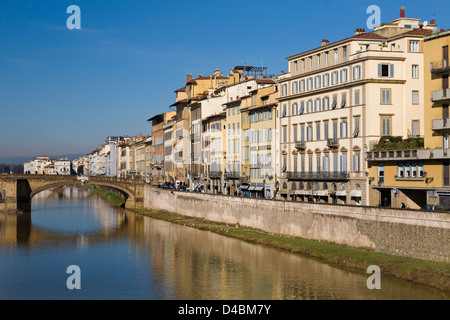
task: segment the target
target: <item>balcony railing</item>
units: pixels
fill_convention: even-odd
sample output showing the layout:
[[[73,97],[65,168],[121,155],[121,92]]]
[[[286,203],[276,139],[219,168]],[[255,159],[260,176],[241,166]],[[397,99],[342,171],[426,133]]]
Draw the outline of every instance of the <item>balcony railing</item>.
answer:
[[[209,177],[212,178],[221,178],[222,176],[222,171],[212,171],[209,173]]]
[[[431,101],[433,102],[437,102],[441,101],[450,100],[450,88],[446,88],[448,89],[444,89],[432,91],[432,96]]]
[[[334,148],[339,147],[339,142],[337,138],[330,138],[332,139],[327,139],[327,146],[331,148]]]
[[[350,176],[349,172],[345,171],[332,171],[328,172],[287,172],[287,178],[291,180],[348,180]]]
[[[366,160],[371,161],[399,160],[418,159],[418,160],[423,159],[429,159],[431,155],[431,149],[407,149],[405,150],[392,150],[372,151],[366,152]]]
[[[450,72],[449,60],[441,60],[439,61],[435,61],[430,63],[430,71],[435,74],[444,74]]]
[[[432,130],[436,131],[450,129],[450,119],[446,118],[442,119],[436,119],[432,120]]]
[[[240,177],[240,173],[238,172],[225,172],[224,177],[228,179],[239,179]]]
[[[304,150],[306,147],[305,141],[298,141],[296,142],[295,143],[295,148],[298,149]]]

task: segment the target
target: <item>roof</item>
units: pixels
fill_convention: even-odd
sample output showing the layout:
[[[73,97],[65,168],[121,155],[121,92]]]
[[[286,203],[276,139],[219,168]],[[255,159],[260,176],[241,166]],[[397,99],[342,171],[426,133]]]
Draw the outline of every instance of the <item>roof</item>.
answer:
[[[180,88],[174,91],[175,92],[185,92],[185,87],[181,88]]]
[[[260,84],[275,84],[275,81],[271,79],[263,78],[264,79],[259,78],[254,80],[257,82],[255,83]]]
[[[180,104],[184,103],[188,103],[188,99],[183,99],[178,101],[177,101],[170,105],[169,107],[170,107]]]
[[[223,105],[227,105],[237,103],[243,101],[240,99],[235,99],[237,100],[233,100],[222,104]]]
[[[408,35],[428,35],[432,34],[432,30],[428,29],[423,29],[417,28],[403,34]]]

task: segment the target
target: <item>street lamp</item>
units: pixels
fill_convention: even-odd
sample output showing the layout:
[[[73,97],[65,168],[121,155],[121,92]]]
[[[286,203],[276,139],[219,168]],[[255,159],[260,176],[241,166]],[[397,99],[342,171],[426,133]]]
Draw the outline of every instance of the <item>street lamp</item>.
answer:
[[[266,180],[264,178],[263,183],[263,197],[266,198],[265,187]]]

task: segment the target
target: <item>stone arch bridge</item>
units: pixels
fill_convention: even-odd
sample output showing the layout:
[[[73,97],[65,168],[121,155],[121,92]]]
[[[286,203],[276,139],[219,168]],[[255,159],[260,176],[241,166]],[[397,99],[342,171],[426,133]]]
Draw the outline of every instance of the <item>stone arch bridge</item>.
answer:
[[[121,179],[110,177],[87,177],[52,175],[34,175],[0,174],[0,210],[16,210],[31,211],[31,200],[33,196],[42,191],[49,189],[67,186],[74,186],[86,183],[100,187],[104,187],[116,190],[124,196],[125,200],[125,208],[142,208],[144,201],[144,188],[145,182],[141,180],[135,180]]]

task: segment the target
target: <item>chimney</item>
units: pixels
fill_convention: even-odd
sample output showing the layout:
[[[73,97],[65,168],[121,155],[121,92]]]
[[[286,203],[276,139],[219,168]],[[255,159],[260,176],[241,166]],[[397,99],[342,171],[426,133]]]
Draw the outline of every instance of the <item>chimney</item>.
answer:
[[[355,30],[354,34],[355,36],[366,33],[364,28],[358,28],[356,29]]]
[[[187,74],[185,79],[185,83],[186,83],[192,79],[192,74]]]
[[[216,68],[218,69],[215,69],[214,74],[214,76],[220,76],[220,69]]]
[[[329,44],[329,40],[327,39],[322,39],[321,44],[321,46],[324,46]]]
[[[405,6],[401,6],[400,9],[400,18],[405,18]]]

